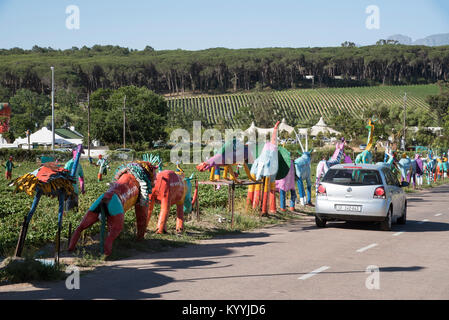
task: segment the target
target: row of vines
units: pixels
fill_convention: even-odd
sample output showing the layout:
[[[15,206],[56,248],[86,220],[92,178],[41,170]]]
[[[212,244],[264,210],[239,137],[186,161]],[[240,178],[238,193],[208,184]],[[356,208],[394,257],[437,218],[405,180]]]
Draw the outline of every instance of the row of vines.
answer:
[[[280,112],[287,119],[293,117],[300,122],[305,122],[317,116],[322,116],[326,119],[331,110],[335,109],[348,112],[357,117],[361,115],[363,108],[373,103],[380,101],[390,106],[403,104],[403,97],[407,92],[407,104],[408,108],[430,111],[430,108],[426,101],[427,95],[439,93],[436,85],[417,85],[416,86],[374,87],[345,88],[310,89],[278,91],[270,93]],[[222,118],[234,126],[238,126],[233,117],[238,113],[240,107],[247,106],[254,97],[251,93],[239,93],[237,94],[217,95],[211,96],[207,95],[187,96],[167,99],[171,110],[185,113],[190,110],[201,113],[212,125],[217,124]]]

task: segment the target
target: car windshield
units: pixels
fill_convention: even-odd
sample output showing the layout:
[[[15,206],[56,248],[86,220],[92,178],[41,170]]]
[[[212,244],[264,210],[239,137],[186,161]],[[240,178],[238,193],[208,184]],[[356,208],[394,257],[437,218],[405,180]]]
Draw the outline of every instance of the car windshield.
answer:
[[[380,175],[377,170],[371,170],[356,168],[345,168],[343,169],[330,169],[324,177],[322,181],[328,183],[336,184],[341,185],[382,185],[382,180]]]

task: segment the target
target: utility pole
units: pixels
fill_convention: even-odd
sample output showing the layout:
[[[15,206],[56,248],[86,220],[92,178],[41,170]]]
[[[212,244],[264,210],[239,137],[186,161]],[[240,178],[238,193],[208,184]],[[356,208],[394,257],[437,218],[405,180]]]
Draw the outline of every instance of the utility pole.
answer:
[[[90,159],[90,127],[90,95],[88,90],[87,96],[87,100],[88,118],[88,159]]]
[[[27,130],[26,133],[28,141],[28,149],[30,152],[31,147],[30,146],[30,130]]]
[[[404,111],[403,128],[403,148],[405,152],[406,150],[406,109],[407,97],[407,93],[405,93],[404,98]]]
[[[126,133],[125,129],[126,123],[126,95],[125,95],[123,103],[123,148],[126,148]]]
[[[55,67],[51,66],[52,78],[52,87],[51,98],[52,116],[52,149],[54,152],[55,137],[55,133],[54,114],[54,68]]]

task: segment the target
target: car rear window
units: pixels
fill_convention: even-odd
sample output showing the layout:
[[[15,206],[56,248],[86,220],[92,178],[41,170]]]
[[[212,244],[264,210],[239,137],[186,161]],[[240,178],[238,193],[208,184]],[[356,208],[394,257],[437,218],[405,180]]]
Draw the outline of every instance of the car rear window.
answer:
[[[343,169],[331,169],[327,172],[322,181],[328,183],[336,184],[341,185],[379,185],[383,184],[380,174],[377,170],[372,170],[352,168],[345,168]]]

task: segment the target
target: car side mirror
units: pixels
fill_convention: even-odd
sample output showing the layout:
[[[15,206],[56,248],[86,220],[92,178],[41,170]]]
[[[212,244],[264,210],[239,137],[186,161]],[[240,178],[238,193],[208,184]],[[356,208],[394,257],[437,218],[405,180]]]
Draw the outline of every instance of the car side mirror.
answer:
[[[404,188],[409,186],[411,184],[409,182],[405,181],[404,180],[401,184],[401,188]]]

